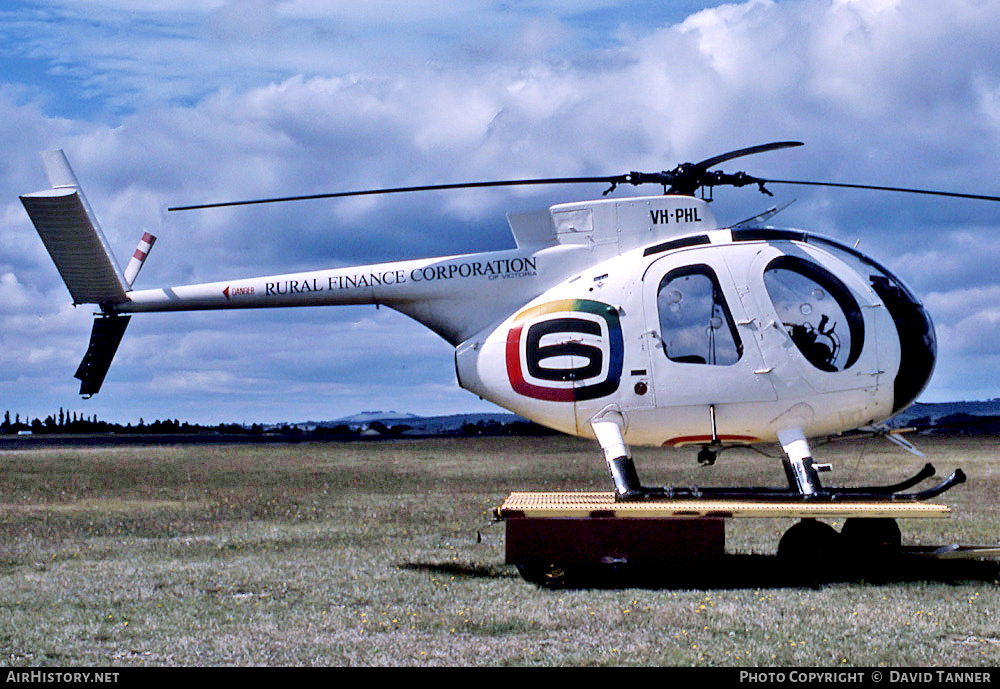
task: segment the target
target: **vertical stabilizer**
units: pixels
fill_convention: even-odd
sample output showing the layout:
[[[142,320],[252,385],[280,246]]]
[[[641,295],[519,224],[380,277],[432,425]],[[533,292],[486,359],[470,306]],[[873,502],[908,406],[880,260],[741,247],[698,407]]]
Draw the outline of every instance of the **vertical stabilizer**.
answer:
[[[126,301],[125,282],[122,273],[74,175],[62,151],[48,151],[42,154],[51,189],[20,196],[23,205],[71,294],[74,303],[114,304]]]
[[[131,316],[98,316],[94,321],[90,342],[86,353],[74,376],[81,381],[80,395],[88,398],[99,392],[124,333]]]
[[[108,315],[109,306],[127,301],[125,280],[91,209],[63,152],[57,150],[43,152],[42,158],[51,188],[19,197],[68,289],[75,304],[99,304],[104,312],[95,319],[88,349],[75,374],[81,382],[80,394],[88,398],[99,391],[129,322],[130,316]]]

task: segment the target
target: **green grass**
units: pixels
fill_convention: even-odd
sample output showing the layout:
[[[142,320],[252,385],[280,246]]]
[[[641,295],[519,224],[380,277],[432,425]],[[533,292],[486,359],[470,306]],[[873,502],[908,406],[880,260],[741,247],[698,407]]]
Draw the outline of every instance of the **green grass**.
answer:
[[[504,561],[502,524],[489,524],[489,513],[513,490],[609,490],[601,453],[591,443],[566,437],[271,445],[74,448],[0,452],[0,663],[7,665],[522,665],[996,666],[1000,658],[1000,585],[983,571],[946,567],[923,576],[890,576],[880,583],[850,581],[813,587],[785,587],[730,571],[711,588],[685,585],[545,590],[526,583]],[[942,473],[962,466],[970,480],[938,500],[954,507],[951,520],[903,520],[904,543],[998,543],[1000,476],[997,439],[918,440]],[[778,461],[740,450],[723,454],[715,468],[698,468],[692,451],[643,450],[635,458],[647,484],[779,484],[783,476]],[[834,463],[838,483],[894,482],[916,471],[924,462],[879,441],[823,446],[816,458]],[[788,520],[730,520],[726,548],[735,557],[771,558]]]

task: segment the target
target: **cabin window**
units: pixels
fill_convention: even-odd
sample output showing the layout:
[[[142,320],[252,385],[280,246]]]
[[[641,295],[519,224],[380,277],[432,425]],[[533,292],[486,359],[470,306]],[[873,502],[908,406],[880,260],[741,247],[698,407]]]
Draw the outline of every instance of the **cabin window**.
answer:
[[[672,271],[663,278],[658,289],[657,302],[660,325],[660,336],[665,354],[670,360],[685,364],[730,365],[736,363],[742,355],[742,345],[715,274],[706,265],[686,267]]]
[[[783,256],[771,262],[763,273],[765,286],[780,319],[792,341],[803,355],[814,367],[827,372],[834,372],[849,368],[859,358],[864,342],[864,321],[856,300],[845,285],[830,272],[816,264],[797,257]]]

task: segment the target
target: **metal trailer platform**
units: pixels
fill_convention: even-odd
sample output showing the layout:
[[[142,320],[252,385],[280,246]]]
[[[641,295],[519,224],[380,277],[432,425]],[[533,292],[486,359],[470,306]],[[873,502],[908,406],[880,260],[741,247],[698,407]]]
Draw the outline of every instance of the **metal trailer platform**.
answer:
[[[926,503],[879,501],[850,501],[836,502],[721,500],[688,499],[617,502],[612,492],[514,492],[496,510],[497,517],[504,521],[515,518],[573,518],[584,519],[607,518],[668,518],[679,519],[702,518],[846,518],[853,517],[876,518],[946,518],[950,516],[950,507]]]
[[[505,522],[505,563],[516,565],[525,579],[538,583],[551,583],[568,569],[641,567],[654,568],[709,565],[720,562],[725,555],[725,520],[744,518],[786,518],[803,520],[788,530],[777,555],[794,553],[799,565],[810,560],[827,564],[844,553],[844,542],[850,540],[855,555],[875,556],[877,547],[899,554],[936,558],[975,558],[1000,556],[1000,547],[944,546],[901,547],[896,519],[948,519],[952,513],[948,506],[923,502],[861,501],[771,501],[716,499],[663,499],[619,503],[612,492],[514,492],[495,510],[494,519]],[[817,519],[846,519],[842,534]]]

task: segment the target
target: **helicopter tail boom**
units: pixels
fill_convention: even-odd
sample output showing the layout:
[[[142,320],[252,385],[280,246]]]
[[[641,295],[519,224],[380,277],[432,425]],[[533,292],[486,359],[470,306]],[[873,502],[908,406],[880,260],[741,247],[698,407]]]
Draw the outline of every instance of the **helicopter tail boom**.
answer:
[[[561,246],[543,251],[513,250],[400,261],[135,291],[129,293],[126,301],[114,305],[110,310],[117,314],[148,312],[351,305],[383,305],[406,314],[433,330],[453,344],[457,344],[526,302],[542,291],[540,272],[543,264],[550,266],[547,284],[572,268],[571,254],[578,253]],[[555,253],[562,262],[557,264],[549,255]],[[498,291],[497,283],[503,281],[506,288]]]

